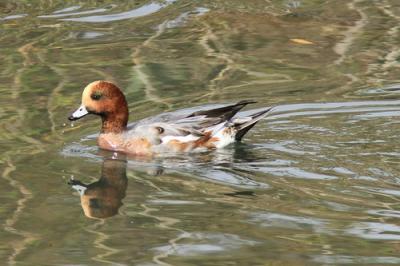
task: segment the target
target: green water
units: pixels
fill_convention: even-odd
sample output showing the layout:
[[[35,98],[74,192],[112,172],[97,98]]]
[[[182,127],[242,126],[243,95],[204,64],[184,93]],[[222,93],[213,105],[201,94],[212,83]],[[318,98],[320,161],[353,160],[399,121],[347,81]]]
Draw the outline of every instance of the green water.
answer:
[[[400,265],[400,61],[400,3],[394,0],[305,1],[202,1],[171,0],[165,1],[39,1],[17,1],[3,0],[0,5],[0,260],[5,265],[365,265]],[[93,134],[98,132],[100,121],[93,116],[70,124],[66,117],[80,105],[80,94],[87,83],[99,78],[117,82],[126,95],[129,103],[131,121],[179,108],[252,99],[259,101],[253,108],[274,105],[274,111],[248,134],[242,143],[219,151],[154,159],[130,158],[97,149]],[[82,198],[68,183],[90,184]]]

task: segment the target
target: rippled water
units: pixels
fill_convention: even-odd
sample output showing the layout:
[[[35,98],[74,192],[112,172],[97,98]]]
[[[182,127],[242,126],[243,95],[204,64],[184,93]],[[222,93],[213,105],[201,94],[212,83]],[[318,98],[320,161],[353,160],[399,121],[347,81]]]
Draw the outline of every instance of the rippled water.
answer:
[[[372,1],[361,0],[347,1],[192,1],[176,0],[154,1],[6,1],[0,2],[0,192],[0,259],[8,265],[285,265],[400,264],[400,121],[399,2],[394,0]],[[65,118],[79,104],[81,91],[86,84],[98,78],[117,82],[127,95],[132,121],[162,112],[181,108],[250,99],[259,101],[254,107],[275,106],[270,115],[256,126],[241,143],[222,150],[196,154],[180,154],[152,159],[136,158],[99,150],[94,140],[100,123],[96,118],[87,118],[72,125]]]

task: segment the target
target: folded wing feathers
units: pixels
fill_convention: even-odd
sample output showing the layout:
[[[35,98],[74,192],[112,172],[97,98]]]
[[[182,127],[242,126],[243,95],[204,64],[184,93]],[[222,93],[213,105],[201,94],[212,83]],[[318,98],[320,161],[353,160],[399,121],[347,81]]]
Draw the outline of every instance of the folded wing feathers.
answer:
[[[253,114],[247,117],[234,117],[245,105],[256,102],[252,101],[241,101],[236,104],[214,109],[194,112],[185,118],[164,123],[160,123],[156,126],[162,127],[165,131],[160,136],[160,140],[163,142],[167,142],[171,140],[177,140],[183,142],[185,142],[197,140],[215,135],[223,129],[229,127],[234,129],[235,134],[240,135],[235,137],[236,140],[240,140],[247,131],[251,128],[270,111],[271,108],[266,109]]]

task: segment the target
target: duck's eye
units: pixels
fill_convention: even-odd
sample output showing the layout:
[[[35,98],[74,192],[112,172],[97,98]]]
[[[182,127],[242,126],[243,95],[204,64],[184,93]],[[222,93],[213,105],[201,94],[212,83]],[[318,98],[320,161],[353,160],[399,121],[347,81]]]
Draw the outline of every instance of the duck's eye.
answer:
[[[91,94],[91,99],[95,100],[99,100],[102,96],[102,94],[98,92],[93,92],[95,93]]]
[[[164,133],[164,131],[165,131],[163,127],[156,127],[157,132],[160,134]]]

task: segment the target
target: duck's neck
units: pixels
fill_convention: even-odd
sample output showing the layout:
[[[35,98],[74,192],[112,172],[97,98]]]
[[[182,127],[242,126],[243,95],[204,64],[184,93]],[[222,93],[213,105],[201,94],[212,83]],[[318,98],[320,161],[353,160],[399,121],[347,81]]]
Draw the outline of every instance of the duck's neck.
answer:
[[[110,133],[114,133],[116,134],[124,132],[126,130],[129,116],[127,108],[123,108],[118,111],[118,112],[114,113],[110,113],[103,115],[102,116],[102,126],[101,133],[105,134]]]

